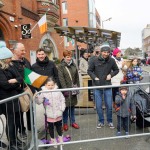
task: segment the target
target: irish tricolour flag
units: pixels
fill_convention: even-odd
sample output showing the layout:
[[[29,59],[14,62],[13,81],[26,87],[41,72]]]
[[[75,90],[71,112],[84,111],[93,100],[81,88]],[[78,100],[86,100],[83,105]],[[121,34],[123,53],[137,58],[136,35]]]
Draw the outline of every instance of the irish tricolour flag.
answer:
[[[33,86],[33,87],[40,88],[44,82],[45,82],[48,77],[49,76],[45,76],[38,74],[31,70],[27,68],[24,68],[24,81],[25,83]]]
[[[42,34],[47,31],[47,23],[46,14],[42,16],[42,17],[38,22],[38,23],[40,30],[41,35]]]

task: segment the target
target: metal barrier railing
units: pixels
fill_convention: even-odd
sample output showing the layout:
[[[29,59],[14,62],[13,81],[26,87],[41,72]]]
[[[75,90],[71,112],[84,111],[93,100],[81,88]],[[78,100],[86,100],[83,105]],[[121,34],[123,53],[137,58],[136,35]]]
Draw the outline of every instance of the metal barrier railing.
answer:
[[[59,92],[77,90],[83,90],[84,93],[84,90],[95,89],[102,89],[124,87],[129,87],[129,91],[130,89],[131,93],[134,93],[134,89],[133,87],[149,86],[150,84],[150,82],[146,83],[141,83],[134,85],[136,84],[125,84],[118,86],[108,85],[110,86],[100,86],[86,87],[74,88],[60,89],[41,92],[41,91],[36,93],[33,101],[34,117],[34,124],[35,130],[34,134],[35,140],[35,149],[37,150],[40,148],[49,147],[57,145],[61,147],[59,148],[62,150],[66,148],[64,147],[63,147],[61,143],[53,144],[44,144],[37,138],[41,138],[40,137],[38,134],[38,119],[40,119],[40,125],[41,123],[41,115],[42,113],[43,115],[43,119],[44,121],[44,110],[41,114],[41,108],[39,112],[37,109],[36,111],[36,105],[35,100],[36,102],[36,96],[41,93],[54,92]],[[102,133],[104,133],[104,135],[103,137],[101,133],[101,136],[98,135],[97,134],[98,131],[96,130],[97,114],[95,114],[95,116],[90,119],[88,118],[83,121],[85,121],[84,123],[88,126],[87,129],[88,135],[84,136],[84,132],[83,134],[82,131],[82,128],[78,130],[78,132],[80,136],[74,140],[68,142],[64,142],[63,145],[73,144],[80,143],[90,142],[99,141],[109,140],[122,138],[126,138],[126,136],[116,136],[113,131],[113,133],[109,135],[106,133],[105,132],[107,131],[105,127]],[[140,132],[136,130],[136,124],[134,133],[136,134],[129,134],[128,137],[134,137],[145,136],[150,135],[150,133],[145,133],[145,131],[144,126]],[[73,132],[72,128],[69,133],[71,133],[72,138],[76,133],[73,133]],[[96,137],[93,137],[91,131],[92,129],[93,133],[95,130],[95,135],[97,135]],[[79,118],[80,124],[82,121],[83,120]],[[88,107],[86,113],[88,114]],[[96,118],[94,122],[93,123],[93,119]],[[79,117],[81,117],[80,113],[79,112]],[[82,138],[82,133],[83,135],[83,137]],[[44,127],[44,122],[43,125]],[[38,113],[38,117],[37,115]],[[87,136],[87,140],[86,138]],[[40,115],[39,113],[40,112]]]
[[[33,115],[33,107],[32,102],[33,98],[31,97],[29,93],[25,92],[24,93],[13,96],[2,100],[0,100],[0,106],[2,104],[6,104],[7,106],[6,102],[7,103],[14,100],[15,99],[25,95],[28,95],[30,100],[30,115],[31,119],[30,117],[31,121],[30,119],[31,123],[31,139],[29,140],[30,139],[26,139],[28,140],[26,144],[26,148],[29,149],[34,149],[34,144],[35,146],[34,141],[35,143],[34,136],[34,130]],[[0,128],[3,128],[3,131],[1,132],[4,132],[4,123],[3,125],[2,123],[3,127],[1,126]],[[0,140],[4,141],[3,140],[3,135]],[[5,120],[5,117],[2,118]],[[6,140],[6,136],[4,139]],[[5,140],[4,142],[6,142]],[[29,144],[31,145],[28,145]]]
[[[27,95],[30,97],[30,107],[31,125],[32,136],[30,144],[31,145],[27,148],[29,149],[33,149],[38,150],[39,148],[53,146],[56,144],[45,144],[38,142],[40,141],[38,138],[38,121],[39,117],[37,117],[37,114],[39,114],[39,112],[36,108],[35,97],[39,94],[44,92],[40,92],[36,93],[34,99],[28,94],[27,92],[21,94],[5,99],[0,101],[0,104],[2,104],[13,100],[20,97],[20,96]],[[88,127],[87,131],[88,131],[87,135],[88,139],[86,139],[85,135],[83,138],[82,136],[82,132],[80,128],[79,131],[80,136],[74,140],[73,140],[69,142],[64,142],[63,145],[73,144],[80,143],[90,142],[99,141],[109,140],[121,138],[125,138],[126,136],[112,136],[112,133],[111,135],[105,135],[101,137],[97,136],[98,137],[93,137],[89,138],[91,135],[90,131],[89,133],[89,128],[93,127],[92,128],[93,131],[96,127],[97,118],[97,114],[94,115],[96,116],[92,117],[96,119],[95,120],[91,127],[90,124],[91,123],[89,118],[87,118],[85,123],[86,123]],[[138,84],[126,84],[118,86],[100,86],[86,87],[74,88],[60,89],[48,91],[44,91],[47,92],[53,92],[62,91],[60,92],[66,91],[79,90],[84,92],[84,90],[95,89],[101,89],[118,87],[122,87],[126,86],[130,88],[136,86],[149,86],[150,84],[150,83],[140,83]],[[139,132],[135,131],[135,134],[128,135],[128,137],[134,137],[150,135],[150,133],[145,133],[145,129],[143,127],[142,132],[143,133],[137,133]],[[57,145],[59,145],[61,150],[66,149],[62,145],[58,143]],[[75,133],[74,133],[72,129],[71,129],[69,133],[71,133],[72,138],[73,137]],[[86,114],[89,114],[89,111],[87,107]],[[83,120],[79,118],[80,124],[82,121]],[[43,121],[44,119],[44,111],[43,113]],[[79,112],[79,117],[81,117],[81,115]],[[33,103],[32,104],[32,99],[33,99]],[[40,121],[40,125],[42,124]],[[106,130],[105,127],[104,130]],[[95,134],[97,132],[96,130]],[[80,107],[79,110],[80,112]],[[41,115],[41,112],[40,113]],[[44,126],[44,123],[43,124]],[[136,127],[135,128],[136,130]],[[113,134],[114,135],[114,132]]]

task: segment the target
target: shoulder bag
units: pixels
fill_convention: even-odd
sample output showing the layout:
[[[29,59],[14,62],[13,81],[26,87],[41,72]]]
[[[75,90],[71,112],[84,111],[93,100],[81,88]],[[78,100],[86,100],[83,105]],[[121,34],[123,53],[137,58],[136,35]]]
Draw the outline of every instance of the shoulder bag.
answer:
[[[19,99],[22,113],[23,112],[27,112],[30,108],[30,99],[28,95],[27,94],[25,95],[19,97]],[[27,84],[25,88],[24,87],[24,92],[29,93],[32,98],[33,96],[33,94],[29,86]]]
[[[72,82],[72,88],[77,88],[78,87],[77,84],[74,84],[72,78],[71,74],[68,68],[66,67],[65,67],[67,71]],[[79,94],[79,90],[72,90],[71,93],[72,91],[72,95],[78,95]]]

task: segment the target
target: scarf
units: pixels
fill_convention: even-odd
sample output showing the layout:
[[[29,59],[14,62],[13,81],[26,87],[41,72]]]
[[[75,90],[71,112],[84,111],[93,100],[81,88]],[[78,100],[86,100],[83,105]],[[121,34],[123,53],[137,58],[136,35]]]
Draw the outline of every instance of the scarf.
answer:
[[[46,55],[45,60],[41,61],[37,58],[36,61],[38,65],[42,67],[46,66],[49,62],[49,60],[47,56]]]
[[[121,57],[118,57],[114,56],[116,60],[121,61]]]

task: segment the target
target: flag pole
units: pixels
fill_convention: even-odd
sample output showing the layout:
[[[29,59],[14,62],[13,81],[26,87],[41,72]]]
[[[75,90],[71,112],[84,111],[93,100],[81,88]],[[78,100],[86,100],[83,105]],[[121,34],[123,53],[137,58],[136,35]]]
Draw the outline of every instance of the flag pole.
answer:
[[[37,22],[30,31],[31,33],[36,26],[37,26],[38,22]],[[48,13],[49,10],[50,12],[50,8],[48,8],[44,15]]]

